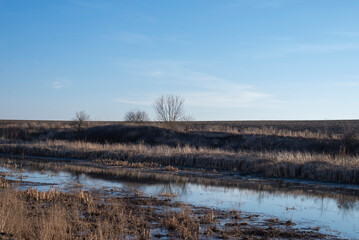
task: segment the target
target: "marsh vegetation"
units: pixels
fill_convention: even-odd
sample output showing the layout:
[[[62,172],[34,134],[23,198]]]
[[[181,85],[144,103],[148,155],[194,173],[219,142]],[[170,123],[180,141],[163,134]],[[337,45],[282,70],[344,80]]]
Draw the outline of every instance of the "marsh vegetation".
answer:
[[[100,182],[95,180],[92,186],[86,186],[87,180],[69,188],[63,188],[68,182],[51,181],[53,184],[48,184],[46,175],[50,173],[47,169],[51,169],[51,178],[57,179],[59,174],[65,169],[71,172],[71,176],[85,173],[98,178],[104,178],[104,172],[93,167],[85,166],[80,168],[74,163],[64,167],[64,163],[43,162],[38,160],[25,160],[3,159],[2,163],[4,174],[0,179],[7,184],[0,189],[0,212],[3,217],[0,226],[0,231],[4,239],[50,239],[127,239],[132,237],[138,239],[176,238],[187,239],[221,239],[246,238],[259,239],[271,237],[304,239],[331,238],[333,237],[320,233],[317,229],[311,228],[297,227],[293,221],[274,218],[263,218],[259,215],[241,211],[219,208],[211,208],[204,206],[196,206],[176,200],[187,194],[183,192],[171,192],[172,178],[163,177],[162,182],[165,190],[158,193],[149,195],[139,189],[127,188],[114,188],[115,185],[111,184],[111,188],[100,187]],[[148,175],[141,176],[122,174],[122,179],[136,181],[141,180],[147,184],[150,179]],[[42,178],[30,172],[29,167],[37,170]],[[117,178],[106,176],[113,181],[118,181]],[[177,180],[179,186],[186,181]],[[159,184],[154,177],[151,182]],[[36,179],[41,182],[30,182]],[[157,174],[159,180],[162,174]],[[38,188],[42,188],[41,192]]]
[[[320,187],[292,188],[277,182],[259,185],[251,180],[252,176],[258,179],[273,178],[297,179],[347,184],[359,184],[359,150],[356,132],[359,128],[359,121],[265,122],[205,122],[185,121],[170,125],[159,122],[136,121],[132,122],[88,122],[80,127],[72,122],[60,121],[0,121],[0,154],[17,158],[17,163],[28,167],[35,166],[43,171],[70,171],[77,174],[85,174],[99,179],[139,181],[154,183],[190,183],[240,188],[278,191],[277,183],[282,187],[280,191],[301,194],[309,192],[315,195],[323,192]],[[222,219],[219,224],[213,222],[213,212],[220,211],[215,214],[224,214],[231,219],[237,219],[230,215],[230,210],[221,210],[205,207],[196,213],[194,206],[166,211],[178,206],[180,201],[171,201],[172,195],[164,195],[168,200],[142,196],[135,191],[123,208],[134,209],[133,203],[143,213],[120,211],[131,219],[138,218],[136,224],[127,219],[118,229],[112,229],[114,222],[120,221],[119,216],[107,215],[107,212],[116,213],[112,205],[122,205],[124,196],[116,196],[120,199],[103,198],[97,192],[86,190],[82,193],[76,192],[52,192],[48,190],[32,194],[46,196],[55,195],[64,200],[55,200],[49,196],[54,205],[39,198],[35,200],[29,196],[32,190],[25,192],[13,189],[5,175],[0,181],[2,201],[8,201],[5,195],[17,199],[18,207],[24,210],[22,217],[34,223],[33,228],[16,232],[12,227],[2,230],[4,238],[21,237],[28,231],[30,240],[41,228],[41,221],[51,221],[51,212],[61,211],[57,215],[66,214],[66,222],[55,224],[64,226],[60,231],[64,231],[64,238],[78,238],[82,235],[89,239],[124,238],[128,236],[145,239],[164,236],[190,239],[203,238],[249,237],[254,238],[270,237],[281,238],[319,238],[325,236],[312,230],[308,232],[298,229],[293,229],[291,219],[267,221],[262,228],[246,219],[241,222],[233,222]],[[77,196],[80,194],[90,195],[96,210],[104,208],[104,213],[87,212],[87,205],[78,206],[80,210],[75,215],[71,215],[65,202],[74,201],[84,205]],[[347,203],[335,192],[345,188],[337,187],[326,192],[323,196],[336,196],[337,205],[344,209]],[[32,215],[28,211],[45,205],[43,212]],[[154,218],[153,212],[148,212],[148,205],[161,209]],[[351,201],[356,207],[356,190],[347,196],[354,197]],[[146,202],[142,207],[138,205],[139,198]],[[278,227],[269,226],[269,223],[280,223]],[[78,221],[71,229],[74,219]],[[44,157],[39,160],[34,160],[39,157]],[[0,206],[7,206],[5,202]],[[32,220],[35,216],[38,221]]]
[[[127,162],[131,164],[147,164],[180,167],[202,168],[212,170],[237,172],[243,174],[257,174],[268,177],[277,177],[296,178],[347,183],[359,183],[358,157],[359,145],[356,133],[359,127],[359,123],[355,121],[329,122],[233,122],[206,123],[196,122],[178,124],[175,130],[157,122],[130,123],[98,122],[89,122],[88,127],[80,130],[74,129],[69,122],[37,122],[25,121],[21,122],[2,121],[0,129],[0,152],[8,154],[60,157],[112,162]]]

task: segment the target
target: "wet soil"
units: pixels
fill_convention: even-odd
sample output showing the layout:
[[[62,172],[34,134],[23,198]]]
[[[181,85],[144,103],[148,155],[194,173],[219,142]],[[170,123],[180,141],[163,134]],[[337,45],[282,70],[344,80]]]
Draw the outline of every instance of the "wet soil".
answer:
[[[171,239],[176,238],[199,239],[308,239],[337,239],[333,236],[322,234],[316,229],[298,229],[294,227],[296,223],[274,219],[262,219],[260,215],[247,213],[239,211],[225,211],[221,210],[195,206],[178,202],[172,201],[173,196],[153,197],[144,196],[139,192],[124,192],[119,196],[113,196],[113,192],[103,189],[99,191],[92,191],[90,193],[74,190],[68,193],[57,193],[56,197],[48,197],[46,193],[43,194],[35,189],[30,189],[25,191],[16,193],[23,195],[31,209],[36,209],[40,205],[44,208],[50,208],[50,206],[61,204],[67,207],[72,204],[75,196],[91,194],[91,210],[88,210],[90,205],[88,201],[81,202],[84,212],[82,212],[82,221],[88,223],[90,228],[97,228],[91,225],[95,217],[97,221],[106,221],[111,215],[111,206],[121,205],[125,207],[126,213],[132,216],[138,216],[149,231],[147,237],[153,239]],[[0,189],[0,194],[6,194],[6,191],[16,191],[11,189],[14,185],[28,184],[27,182],[6,180],[1,177],[3,181],[7,181],[10,187]],[[0,232],[0,239],[21,239],[9,232]],[[141,236],[136,230],[129,227],[126,231],[127,236]],[[32,215],[38,214],[33,211]],[[53,193],[53,191],[48,191],[47,193]],[[94,230],[86,229],[90,232]],[[140,238],[147,239],[145,236]]]
[[[317,196],[324,198],[343,198],[335,200],[345,202],[358,202],[358,185],[341,185],[322,182],[307,181],[288,179],[268,179],[247,175],[241,175],[231,172],[214,172],[203,169],[175,168],[156,166],[129,166],[125,163],[118,162],[80,161],[65,159],[27,159],[2,157],[2,163],[21,172],[25,168],[33,168],[39,170],[63,171],[61,170],[71,171],[74,175],[84,173],[94,178],[115,181],[142,181],[148,184],[169,183],[195,183],[210,186],[222,186],[232,188],[242,188],[279,193],[287,192],[300,195],[302,194]],[[153,238],[169,239],[175,237],[181,237],[175,234],[177,231],[170,219],[181,219],[182,215],[177,215],[187,209],[191,210],[193,216],[199,221],[201,238],[224,239],[228,238],[233,239],[241,238],[260,239],[266,238],[285,239],[313,239],[324,238],[335,239],[335,233],[326,234],[316,225],[308,228],[291,220],[234,210],[224,210],[219,208],[198,206],[177,201],[173,193],[167,193],[160,196],[149,196],[139,191],[127,191],[123,190],[114,193],[113,189],[104,189],[100,190],[91,190],[92,194],[108,198],[124,199],[138,208],[151,206],[161,212],[158,218],[152,221],[151,232]],[[33,187],[47,184],[21,180],[6,180],[3,172],[0,176],[0,182],[7,182],[10,187]],[[12,236],[3,235],[5,239]],[[160,219],[166,219],[165,221],[160,223]],[[167,211],[169,209],[174,211]]]

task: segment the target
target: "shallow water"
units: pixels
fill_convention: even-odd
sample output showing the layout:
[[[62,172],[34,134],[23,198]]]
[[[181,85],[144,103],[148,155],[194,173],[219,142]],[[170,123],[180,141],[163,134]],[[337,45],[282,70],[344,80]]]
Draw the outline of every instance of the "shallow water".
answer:
[[[155,196],[165,193],[177,193],[177,197],[173,200],[190,204],[226,210],[236,210],[259,214],[265,218],[278,218],[286,220],[291,220],[296,223],[298,227],[320,227],[322,232],[336,235],[342,238],[359,239],[359,196],[352,196],[347,200],[346,196],[334,193],[330,197],[316,196],[312,193],[298,192],[294,194],[293,192],[260,190],[234,187],[207,186],[199,184],[186,183],[182,184],[175,184],[171,183],[161,184],[152,184],[127,181],[115,181],[93,178],[84,174],[74,174],[62,171],[57,172],[47,171],[38,171],[27,169],[21,173],[15,170],[1,166],[0,172],[7,173],[5,178],[11,180],[18,180],[22,177],[22,181],[33,182],[29,185],[20,185],[19,188],[25,189],[30,186],[34,186],[39,190],[47,190],[51,188],[57,188],[66,191],[76,188],[87,190],[108,188],[113,190],[115,195],[128,190],[139,190],[148,195]]]

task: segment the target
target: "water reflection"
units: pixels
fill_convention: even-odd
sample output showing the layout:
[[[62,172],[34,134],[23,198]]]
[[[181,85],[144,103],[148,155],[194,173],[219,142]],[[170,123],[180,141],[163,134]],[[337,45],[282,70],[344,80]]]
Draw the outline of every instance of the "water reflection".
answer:
[[[7,179],[19,180],[22,175],[23,181],[33,182],[40,191],[55,187],[66,191],[74,188],[93,189],[107,188],[114,189],[114,194],[121,190],[140,191],[149,195],[159,195],[163,194],[178,195],[173,201],[181,201],[195,205],[228,210],[234,209],[263,215],[267,218],[274,217],[289,219],[297,223],[301,226],[313,226],[313,222],[317,226],[321,227],[322,231],[337,234],[341,233],[340,237],[359,238],[359,190],[343,191],[338,184],[324,190],[318,187],[308,188],[298,183],[288,183],[280,181],[266,183],[248,180],[234,184],[205,179],[192,179],[171,175],[159,174],[155,175],[146,173],[120,171],[113,175],[109,176],[100,171],[89,168],[78,169],[74,172],[74,168],[62,166],[58,168],[53,166],[52,171],[41,171],[41,166],[32,165],[24,168],[26,172],[20,172],[16,169],[4,166],[0,167],[0,172],[7,172]],[[65,172],[59,169],[68,169]],[[45,169],[51,169],[48,165]],[[28,184],[22,187],[27,188]]]

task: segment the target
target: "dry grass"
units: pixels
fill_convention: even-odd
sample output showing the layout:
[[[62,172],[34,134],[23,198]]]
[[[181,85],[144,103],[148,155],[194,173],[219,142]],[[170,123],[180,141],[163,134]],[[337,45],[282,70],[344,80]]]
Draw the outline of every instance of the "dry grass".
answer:
[[[157,163],[151,162],[135,162],[125,161],[110,159],[97,159],[92,161],[95,162],[95,163],[108,166],[113,166],[131,168],[153,168],[160,167],[161,165]]]
[[[0,191],[0,239],[109,239],[151,239],[164,237],[172,239],[205,239],[209,236],[216,238],[244,238],[259,239],[279,236],[280,238],[313,239],[323,238],[326,236],[312,230],[303,231],[288,227],[284,228],[285,223],[280,222],[276,223],[277,228],[268,230],[267,226],[257,226],[252,215],[238,217],[238,212],[232,218],[232,213],[224,212],[203,208],[193,208],[154,198],[142,197],[102,197],[95,193],[81,191],[69,193],[59,192],[55,190],[44,192],[40,192],[34,188],[26,191],[20,191],[12,190]],[[248,232],[248,227],[253,227],[256,231]],[[228,222],[224,228],[220,221]],[[232,224],[230,219],[235,219]],[[239,224],[244,222],[248,224]]]
[[[237,134],[274,135],[272,136],[295,137],[325,139],[340,139],[341,136],[346,133],[347,129],[352,129],[356,132],[359,128],[359,121],[347,121],[343,120],[341,121],[238,121],[198,122],[194,121],[188,122],[179,122],[177,130],[185,132],[191,131],[210,132],[217,132]],[[35,133],[43,133],[47,130],[69,130],[74,129],[74,123],[71,121],[54,121],[10,120],[0,120],[0,137],[5,138],[18,139],[21,130],[26,130],[28,135]],[[150,126],[162,128],[167,128],[165,123],[157,122],[145,122],[139,123],[112,121],[88,121],[88,127],[103,126],[114,126],[118,125],[125,126]]]
[[[140,206],[136,207],[137,203],[132,203],[127,199],[119,199],[111,198],[103,199],[104,202],[100,203],[93,198],[91,193],[82,191],[71,193],[63,193],[55,191],[40,192],[35,189],[30,189],[24,192],[14,191],[0,192],[0,215],[2,216],[0,222],[0,232],[21,239],[124,239],[131,236],[137,239],[150,239],[150,228],[152,215],[155,214],[152,209],[148,209]],[[151,205],[151,201],[147,202]]]
[[[217,124],[219,125],[211,125],[205,126],[197,130],[193,125],[188,131],[216,132],[236,134],[259,135],[271,136],[292,137],[299,138],[297,137],[304,138],[327,139],[340,139],[341,134],[337,133],[330,133],[326,131],[308,130],[309,129],[303,130],[288,129],[280,127],[267,126],[255,127],[257,126],[249,127],[239,127],[227,125],[223,125]]]
[[[89,127],[100,126],[106,126],[102,128],[87,129],[81,132],[73,132],[71,122],[61,121],[0,121],[0,153],[67,158],[89,159],[103,165],[140,168],[153,168],[161,166],[172,166],[174,171],[179,167],[189,167],[259,174],[269,177],[281,177],[300,178],[348,183],[359,183],[359,143],[356,132],[359,128],[359,121],[323,121],[283,122],[279,121],[249,122],[193,122],[187,123],[186,128],[196,132],[166,131],[160,122],[150,122],[138,124],[115,122],[89,122]],[[55,135],[60,138],[73,141],[51,140]],[[156,126],[157,128],[145,127]],[[13,140],[22,139],[26,141]],[[98,143],[113,142],[104,144]]]
[[[0,146],[0,152],[4,153],[25,155],[69,158],[114,161],[126,161],[132,164],[137,163],[149,163],[154,166],[163,165],[168,165],[178,167],[190,167],[220,170],[241,171],[239,172],[261,174],[268,177],[279,177],[300,178],[348,183],[359,183],[359,158],[354,156],[322,154],[317,154],[298,152],[270,152],[232,151],[220,149],[198,148],[187,146],[182,147],[156,146],[150,146],[143,144],[98,144],[78,141],[78,142],[57,141],[35,142],[11,142],[3,140]]]
[[[328,132],[312,131],[307,130],[301,131],[297,131],[293,130],[285,129],[270,127],[265,127],[261,128],[255,127],[249,127],[251,128],[246,128],[241,131],[241,133],[246,134],[266,135],[270,136],[270,135],[286,137],[304,138],[325,139],[340,139],[341,134],[326,133]]]
[[[4,178],[0,176],[0,189],[9,188],[10,185],[9,185],[8,181]]]
[[[119,122],[89,122],[89,127],[76,131],[70,122],[30,121],[0,121],[0,139],[7,140],[39,141],[56,140],[86,141],[96,143],[120,143],[135,144],[143,142],[152,146],[161,145],[175,146],[179,145],[183,146],[188,145],[196,147],[217,148],[229,150],[284,151],[293,151],[342,154],[359,155],[359,141],[352,141],[348,146],[348,129],[355,133],[359,128],[358,121],[348,122],[285,122],[214,122],[194,122],[186,123],[185,130],[181,129],[182,124],[178,123],[179,129],[175,130],[169,129],[159,122],[148,122],[139,124]],[[349,127],[339,125],[346,123]]]

